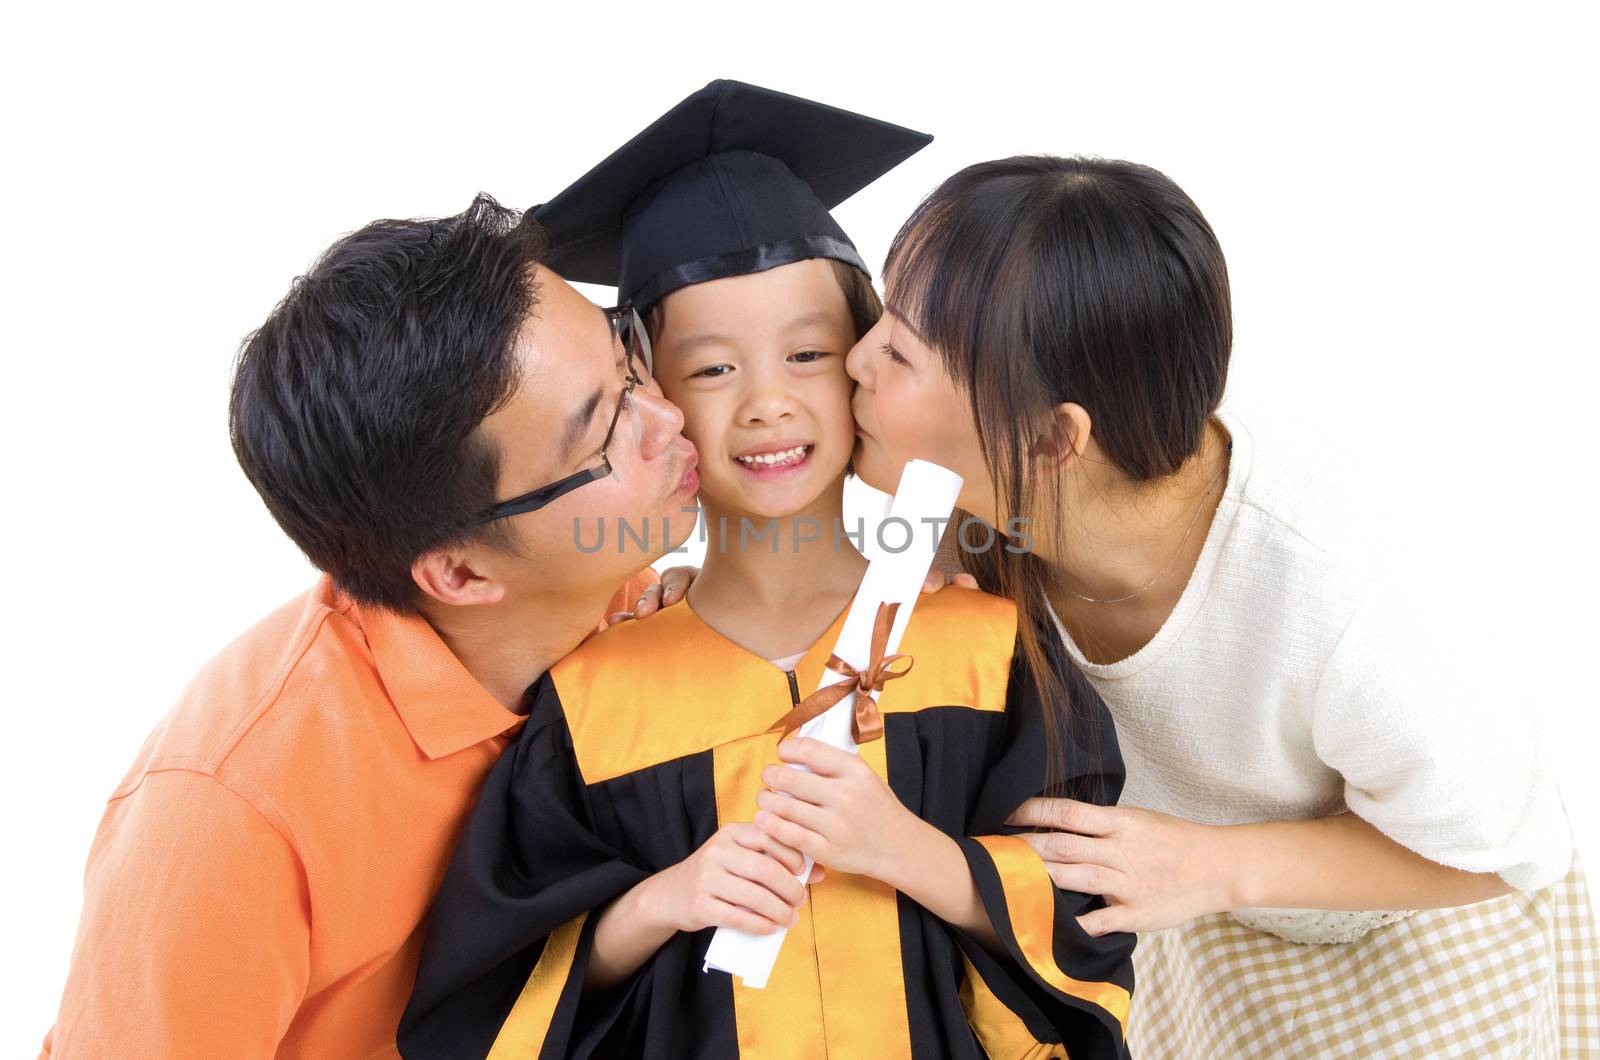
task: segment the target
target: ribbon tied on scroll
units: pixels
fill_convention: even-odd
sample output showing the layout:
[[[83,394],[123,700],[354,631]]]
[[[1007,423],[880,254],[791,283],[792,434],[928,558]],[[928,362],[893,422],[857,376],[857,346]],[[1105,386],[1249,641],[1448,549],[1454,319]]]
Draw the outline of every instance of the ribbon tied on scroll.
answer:
[[[853,706],[853,736],[857,744],[864,744],[883,736],[883,722],[874,697],[888,681],[906,676],[915,660],[906,653],[885,655],[888,638],[900,603],[880,603],[875,618],[869,663],[864,670],[857,670],[837,655],[831,655],[826,664],[827,668],[848,678],[820,688],[798,704],[766,731],[786,735],[828,710],[852,692],[857,693]],[[903,669],[895,670],[893,665],[902,660],[907,663]]]

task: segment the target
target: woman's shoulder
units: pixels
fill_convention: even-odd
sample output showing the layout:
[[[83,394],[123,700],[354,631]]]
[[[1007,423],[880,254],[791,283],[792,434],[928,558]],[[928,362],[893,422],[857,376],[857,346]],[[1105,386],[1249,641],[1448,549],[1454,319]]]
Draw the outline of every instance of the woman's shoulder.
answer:
[[[1220,561],[1250,570],[1253,584],[1267,581],[1287,592],[1300,590],[1337,596],[1362,595],[1380,568],[1381,551],[1371,506],[1362,503],[1354,482],[1316,446],[1286,427],[1229,413],[1220,417],[1234,438],[1234,458],[1224,502],[1233,507]]]

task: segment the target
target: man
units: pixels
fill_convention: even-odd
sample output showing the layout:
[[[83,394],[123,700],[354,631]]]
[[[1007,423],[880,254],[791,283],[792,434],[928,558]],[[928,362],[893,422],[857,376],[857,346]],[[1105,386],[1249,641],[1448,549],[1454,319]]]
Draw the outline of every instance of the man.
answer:
[[[630,311],[602,312],[540,263],[547,246],[539,226],[481,196],[463,214],[439,220],[377,222],[336,243],[294,287],[241,352],[232,393],[232,435],[239,461],[280,525],[325,575],[311,591],[260,622],[208,664],[152,737],[109,803],[90,852],[79,935],[58,1019],[42,1048],[51,1057],[342,1057],[394,1055],[395,1029],[413,980],[424,915],[483,776],[520,725],[524,688],[594,629],[618,586],[691,533],[697,454],[680,433],[682,418],[648,380],[648,344]],[[629,582],[615,608],[639,599],[643,582]]]

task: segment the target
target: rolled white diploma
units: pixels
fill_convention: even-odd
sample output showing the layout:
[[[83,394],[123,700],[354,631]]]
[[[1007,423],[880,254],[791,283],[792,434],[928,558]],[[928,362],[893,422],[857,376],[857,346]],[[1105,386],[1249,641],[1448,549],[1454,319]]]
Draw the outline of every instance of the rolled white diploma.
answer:
[[[878,535],[878,546],[870,551],[870,561],[832,653],[861,671],[871,662],[871,639],[881,603],[900,604],[886,644],[885,655],[896,653],[962,486],[963,478],[942,466],[915,459],[907,464]],[[703,971],[715,969],[737,975],[746,987],[764,989],[786,935],[786,929],[762,937],[724,927],[716,929],[706,955]],[[853,753],[859,750],[853,736],[854,692],[798,729],[796,735],[812,738]],[[819,687],[850,679],[825,669]],[[797,878],[803,882],[813,869],[809,857]],[[908,538],[906,547],[898,548],[902,538]]]

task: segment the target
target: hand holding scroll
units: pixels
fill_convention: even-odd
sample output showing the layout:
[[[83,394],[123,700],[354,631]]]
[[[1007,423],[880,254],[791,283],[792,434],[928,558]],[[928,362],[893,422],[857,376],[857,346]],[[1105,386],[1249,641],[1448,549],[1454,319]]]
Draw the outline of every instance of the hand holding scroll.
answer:
[[[780,759],[805,767],[767,766],[762,777],[770,790],[759,793],[755,824],[769,837],[829,868],[891,882],[906,859],[909,841],[922,822],[912,814],[862,757],[808,738],[795,738],[778,745]]]
[[[795,878],[803,866],[799,852],[746,823],[724,825],[690,857],[657,875],[653,897],[657,917],[678,931],[694,932],[709,927],[727,926],[763,935],[794,924],[797,908],[805,902],[806,890]]]

